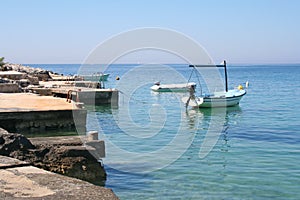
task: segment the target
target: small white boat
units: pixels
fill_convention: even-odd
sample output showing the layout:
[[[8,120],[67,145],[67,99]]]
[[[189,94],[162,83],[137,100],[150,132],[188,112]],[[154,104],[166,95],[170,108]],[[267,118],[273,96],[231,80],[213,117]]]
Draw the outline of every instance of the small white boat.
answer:
[[[156,82],[150,89],[156,92],[189,92],[191,87],[195,88],[196,87],[196,83],[192,82],[180,84],[160,84],[160,82]]]
[[[237,89],[229,90],[226,92],[216,92],[212,94],[206,95],[204,95],[200,97],[185,97],[182,99],[186,104],[188,106],[203,108],[222,107],[229,107],[238,105],[243,96],[246,94],[246,91],[240,88],[241,89]]]
[[[101,82],[102,81],[107,81],[108,78],[110,74],[100,73],[94,73],[96,74],[88,75],[83,75],[84,80],[87,81],[97,81]]]
[[[190,90],[190,96],[188,97],[183,97],[182,100],[185,104],[187,108],[187,106],[203,108],[222,107],[229,107],[238,105],[240,101],[242,98],[246,93],[242,85],[239,85],[236,89],[230,90],[228,90],[227,70],[226,69],[226,61],[224,61],[224,64],[220,65],[190,65],[190,67],[224,67],[225,77],[225,91],[215,92],[211,94],[202,94],[201,96],[197,97],[193,94],[195,94],[195,90]],[[248,82],[246,82],[246,89],[248,86]]]

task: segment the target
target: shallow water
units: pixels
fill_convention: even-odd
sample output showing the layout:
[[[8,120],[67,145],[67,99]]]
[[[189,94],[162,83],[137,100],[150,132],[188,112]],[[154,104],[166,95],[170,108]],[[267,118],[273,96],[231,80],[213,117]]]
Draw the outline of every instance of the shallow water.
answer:
[[[138,70],[134,66],[116,65],[108,68],[107,72],[111,74],[106,85],[121,89],[119,109],[112,109],[106,105],[90,109],[88,117],[88,130],[98,130],[101,138],[105,139],[107,155],[104,161],[108,176],[106,186],[113,189],[116,194],[122,199],[298,199],[300,195],[300,144],[300,106],[299,102],[300,90],[300,65],[266,65],[228,66],[229,86],[236,86],[246,81],[250,81],[250,87],[238,106],[227,110],[193,109],[186,110],[180,100],[184,94],[177,94],[167,93],[159,94],[151,92],[149,88],[154,81],[171,82],[188,79],[191,71],[186,65],[171,65],[176,73],[168,68],[162,67],[158,69],[152,66],[146,67],[155,71],[151,75],[150,71],[143,72]],[[42,65],[43,67],[66,74],[76,74],[80,65]],[[209,149],[214,140],[216,143],[207,156],[201,159],[199,152],[204,149]],[[115,81],[116,76],[122,77],[120,82]],[[198,82],[197,77],[192,77],[192,81]],[[205,138],[212,142],[205,144]]]

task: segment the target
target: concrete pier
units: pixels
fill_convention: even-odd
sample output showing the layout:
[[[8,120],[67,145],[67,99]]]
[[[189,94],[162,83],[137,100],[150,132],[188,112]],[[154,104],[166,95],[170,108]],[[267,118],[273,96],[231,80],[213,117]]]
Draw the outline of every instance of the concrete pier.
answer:
[[[66,102],[66,99],[59,98],[55,98],[50,96],[40,96],[35,94],[19,93],[0,93],[0,126],[11,132],[20,132],[18,133],[35,132],[49,130],[65,130],[85,132],[86,126],[86,120],[87,110],[79,108],[74,104]]]
[[[18,84],[14,83],[0,83],[0,91],[4,93],[16,93],[20,91],[19,86]]]
[[[68,94],[71,94],[71,98],[72,100],[77,102],[81,102],[87,105],[97,105],[110,104],[113,106],[118,106],[118,90],[114,89],[98,89],[90,88],[70,87],[66,87],[64,88],[51,88],[51,91],[52,95],[56,96],[65,97],[67,98]]]
[[[110,104],[115,107],[118,107],[119,91],[113,88],[101,89],[97,88],[97,84],[101,84],[100,83],[88,81],[50,81],[42,82],[41,80],[39,85],[43,88],[31,88],[32,91],[41,95],[54,96],[66,98],[72,97],[72,101],[81,102],[87,105],[97,105]]]
[[[53,173],[28,165],[24,162],[16,159],[3,156],[0,156],[0,199],[10,200],[21,199],[26,199],[31,200],[35,199],[39,200],[62,199],[70,199],[79,200],[83,199],[108,200],[114,200],[119,198],[109,189],[91,184],[87,182]]]

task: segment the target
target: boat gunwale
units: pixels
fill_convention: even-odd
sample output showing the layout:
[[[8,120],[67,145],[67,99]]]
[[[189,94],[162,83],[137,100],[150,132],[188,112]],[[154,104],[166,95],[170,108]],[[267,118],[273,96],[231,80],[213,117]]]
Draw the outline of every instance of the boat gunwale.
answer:
[[[227,97],[225,96],[207,96],[199,97],[197,98],[210,99],[223,99],[221,100],[235,98],[242,97],[247,94],[246,90],[243,91],[245,92],[239,95]]]

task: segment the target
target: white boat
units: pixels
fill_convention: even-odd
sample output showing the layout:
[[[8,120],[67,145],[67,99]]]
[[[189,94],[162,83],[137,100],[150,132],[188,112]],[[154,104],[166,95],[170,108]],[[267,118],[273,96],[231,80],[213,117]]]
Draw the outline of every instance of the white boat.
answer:
[[[108,78],[110,74],[102,73],[94,73],[96,74],[88,75],[83,75],[83,79],[86,81],[99,81],[99,82],[103,81],[107,81]]]
[[[238,105],[240,101],[242,98],[246,93],[246,92],[241,84],[236,88],[232,90],[228,90],[227,72],[226,67],[226,62],[225,60],[223,65],[190,65],[190,67],[224,67],[225,73],[225,91],[215,92],[211,94],[202,94],[201,96],[197,97],[194,95],[195,91],[191,90],[190,92],[190,96],[188,97],[183,97],[182,100],[186,105],[186,107],[189,106],[202,108],[223,107],[229,107]],[[246,82],[246,87],[248,87],[248,82]]]
[[[160,84],[160,82],[156,82],[150,89],[156,92],[189,92],[191,87],[195,88],[196,87],[196,83],[192,82],[180,84]]]
[[[216,92],[208,95],[204,95],[200,97],[184,97],[182,100],[189,106],[203,108],[222,107],[229,107],[238,105],[243,96],[246,94],[246,91],[242,89],[232,89],[234,90],[229,90],[226,92]]]

